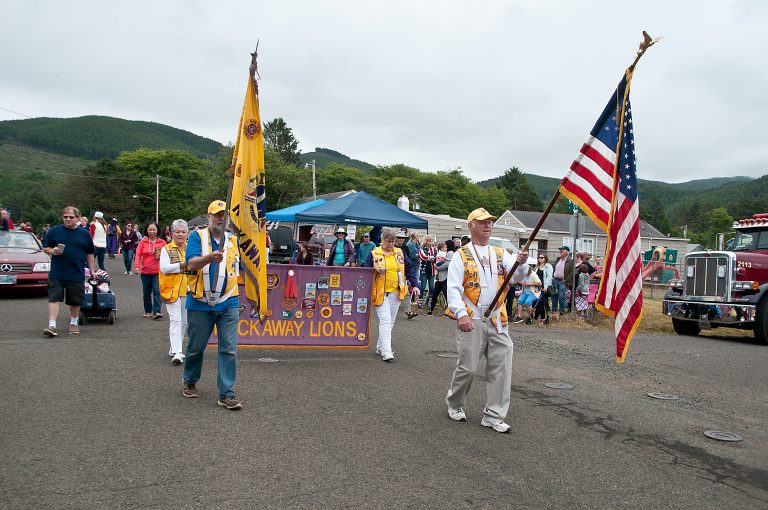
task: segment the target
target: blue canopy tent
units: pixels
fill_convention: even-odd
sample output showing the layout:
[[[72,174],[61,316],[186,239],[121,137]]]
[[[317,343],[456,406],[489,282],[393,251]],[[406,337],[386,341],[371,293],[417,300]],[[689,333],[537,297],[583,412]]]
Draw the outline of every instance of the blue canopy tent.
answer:
[[[427,221],[384,201],[377,198],[365,192],[357,192],[295,214],[295,221],[307,223],[338,224],[356,224],[378,226],[402,227],[426,229],[428,225]]]
[[[305,203],[299,204],[267,213],[265,218],[269,221],[297,222],[295,216],[296,214],[326,203],[327,201],[323,199],[319,199]]]

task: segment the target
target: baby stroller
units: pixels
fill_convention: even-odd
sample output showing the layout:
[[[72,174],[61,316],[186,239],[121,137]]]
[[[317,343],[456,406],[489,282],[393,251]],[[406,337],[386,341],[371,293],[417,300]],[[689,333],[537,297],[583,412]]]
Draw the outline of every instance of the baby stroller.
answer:
[[[97,271],[93,280],[91,279],[88,269],[86,269],[85,292],[86,290],[85,298],[81,306],[80,313],[78,319],[78,324],[83,325],[87,319],[106,319],[110,325],[114,324],[117,312],[115,295],[110,288],[110,282],[108,274],[102,270]]]

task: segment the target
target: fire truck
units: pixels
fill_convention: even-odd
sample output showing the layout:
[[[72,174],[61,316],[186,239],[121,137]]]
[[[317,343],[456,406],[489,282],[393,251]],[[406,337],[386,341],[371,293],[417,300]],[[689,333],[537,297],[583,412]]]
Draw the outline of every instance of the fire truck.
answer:
[[[692,252],[685,257],[684,269],[679,279],[671,280],[662,305],[663,313],[671,318],[674,329],[679,335],[697,335],[701,330],[722,327],[752,330],[759,343],[768,345],[768,212],[734,222],[735,237],[732,251],[710,251]]]

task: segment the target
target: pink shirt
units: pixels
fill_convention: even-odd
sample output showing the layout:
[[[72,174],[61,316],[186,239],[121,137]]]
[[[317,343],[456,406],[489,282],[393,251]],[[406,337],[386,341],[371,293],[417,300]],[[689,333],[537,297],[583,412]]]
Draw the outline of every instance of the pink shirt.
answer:
[[[160,269],[159,257],[155,257],[155,251],[160,249],[167,244],[164,240],[158,237],[155,241],[150,241],[148,236],[144,236],[140,241],[136,250],[135,259],[136,270],[142,274],[158,274]]]
[[[565,265],[566,263],[564,259],[560,258],[559,257],[557,264],[556,264],[554,269],[553,278],[560,279],[564,279]]]

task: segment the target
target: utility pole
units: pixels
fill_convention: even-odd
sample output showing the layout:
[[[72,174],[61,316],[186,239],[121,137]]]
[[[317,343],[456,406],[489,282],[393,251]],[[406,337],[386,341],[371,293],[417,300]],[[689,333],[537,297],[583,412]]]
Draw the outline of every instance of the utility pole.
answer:
[[[317,200],[316,185],[316,162],[314,159],[309,163],[305,163],[305,168],[311,168],[312,172],[312,184],[313,196],[313,200]]]
[[[159,176],[160,175],[156,174],[156,195],[155,199],[156,207],[156,222],[155,222],[158,226],[158,230],[159,228]]]

